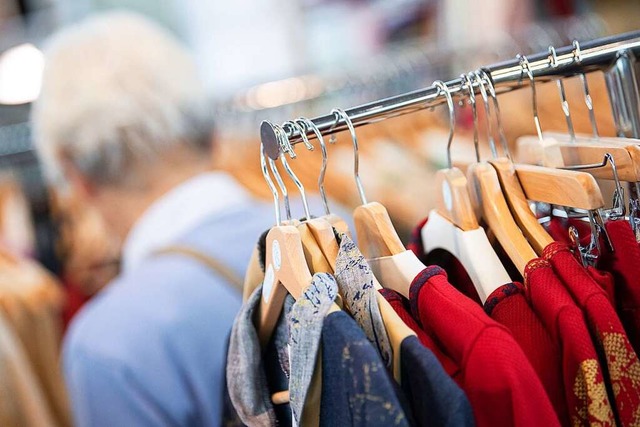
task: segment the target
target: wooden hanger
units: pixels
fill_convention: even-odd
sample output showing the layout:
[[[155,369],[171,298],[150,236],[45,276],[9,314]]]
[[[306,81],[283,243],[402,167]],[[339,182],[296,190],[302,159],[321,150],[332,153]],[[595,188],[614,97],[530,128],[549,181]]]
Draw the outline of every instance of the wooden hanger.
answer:
[[[583,172],[564,170],[519,164],[514,164],[508,159],[503,158],[490,161],[499,177],[501,186],[516,221],[539,255],[553,240],[537,221],[528,206],[528,200],[536,201],[589,210],[593,210],[603,207],[603,199],[598,186],[592,176]],[[533,110],[534,120],[540,141],[544,143],[537,110],[537,103],[534,79],[528,64],[526,57],[520,56],[521,65],[528,74],[532,90]],[[564,102],[564,86],[559,84],[561,94]],[[566,108],[568,124],[570,117]],[[554,157],[559,157],[559,153],[554,153]],[[596,162],[602,162],[602,156]],[[573,125],[568,125],[571,130]]]
[[[489,163],[477,163],[468,168],[468,179],[472,196],[481,208],[484,220],[495,235],[503,249],[522,275],[528,262],[538,256],[526,239],[513,217],[506,201],[495,169]]]
[[[516,222],[537,254],[541,255],[544,249],[555,240],[553,239],[538,221],[530,208],[529,203],[517,175],[513,162],[506,158],[499,158],[488,161],[495,168],[502,189],[513,216]]]
[[[336,124],[342,117],[346,123],[350,132],[354,150],[354,176],[362,205],[355,209],[353,215],[359,247],[368,261],[375,276],[385,287],[395,290],[407,296],[409,288],[413,280],[425,267],[411,251],[406,250],[392,223],[387,210],[382,204],[375,202],[368,203],[362,185],[359,174],[358,142],[354,126],[347,114],[343,110],[335,109],[331,112],[337,116]]]
[[[519,158],[522,162],[537,165],[558,168],[588,164],[599,164],[607,153],[611,155],[615,163],[619,179],[626,182],[640,182],[640,162],[637,161],[640,153],[640,149],[634,142],[620,138],[594,138],[583,135],[573,135],[549,132],[544,134],[544,139],[542,143],[537,137],[529,136],[520,137],[517,141]],[[596,178],[614,180],[613,171],[609,168],[595,168],[588,171]]]
[[[331,268],[331,272],[335,271],[335,265],[339,249],[338,244],[333,229],[335,228],[338,232],[350,235],[346,222],[337,215],[330,213],[328,202],[324,186],[324,179],[328,162],[326,146],[322,134],[314,123],[311,120],[301,117],[289,123],[298,127],[307,148],[313,147],[306,135],[307,130],[313,131],[321,147],[322,161],[322,165],[318,180],[318,185],[325,212],[324,216],[317,218],[309,218],[306,224],[315,239],[318,246],[324,255]]]
[[[451,145],[454,137],[455,121],[455,110],[449,90],[443,82],[438,81],[434,83],[446,97],[449,106],[450,126],[449,137],[447,145],[447,157],[450,164],[449,168],[436,172],[436,187],[438,194],[436,209],[430,212],[428,221],[421,231],[421,237],[424,249],[427,254],[437,249],[443,249],[454,256],[462,265],[471,279],[483,303],[496,288],[512,281],[490,243],[484,230],[479,225],[471,201],[467,184],[467,179],[459,169],[451,167]]]

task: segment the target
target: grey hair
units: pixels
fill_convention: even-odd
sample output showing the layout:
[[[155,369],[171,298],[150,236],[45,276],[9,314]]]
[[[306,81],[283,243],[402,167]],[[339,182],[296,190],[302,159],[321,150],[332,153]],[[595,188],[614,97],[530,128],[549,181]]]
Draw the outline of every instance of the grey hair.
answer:
[[[35,103],[32,113],[34,139],[48,178],[55,183],[64,177],[64,163],[68,162],[93,183],[103,185],[123,185],[143,175],[137,168],[161,158],[166,151],[181,146],[200,152],[210,149],[212,129],[211,112],[207,106],[205,92],[194,61],[181,45],[166,31],[143,17],[127,12],[108,12],[89,19],[60,31],[45,46],[45,66],[40,97]]]

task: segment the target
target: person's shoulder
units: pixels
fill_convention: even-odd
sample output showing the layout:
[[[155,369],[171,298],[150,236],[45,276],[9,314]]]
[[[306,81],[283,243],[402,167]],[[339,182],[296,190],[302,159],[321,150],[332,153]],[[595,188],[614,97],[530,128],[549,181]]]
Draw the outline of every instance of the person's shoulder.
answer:
[[[165,256],[147,261],[134,272],[118,278],[84,307],[73,320],[65,340],[65,353],[70,356],[79,353],[99,354],[111,360],[127,360],[145,353],[154,348],[196,345],[195,341],[204,340],[211,346],[214,339],[224,340],[241,305],[241,297],[238,292],[220,278],[211,274],[203,267],[188,259],[175,256]]]

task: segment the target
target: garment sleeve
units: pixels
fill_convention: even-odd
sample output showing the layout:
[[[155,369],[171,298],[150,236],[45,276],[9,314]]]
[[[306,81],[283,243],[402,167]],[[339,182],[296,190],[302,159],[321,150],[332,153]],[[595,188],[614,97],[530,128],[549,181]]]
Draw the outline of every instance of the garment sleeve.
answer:
[[[77,354],[65,364],[65,375],[70,394],[76,427],[89,427],[134,426],[138,427],[153,426],[166,426],[175,425],[155,402],[150,391],[136,381],[129,368],[123,363],[85,354]]]

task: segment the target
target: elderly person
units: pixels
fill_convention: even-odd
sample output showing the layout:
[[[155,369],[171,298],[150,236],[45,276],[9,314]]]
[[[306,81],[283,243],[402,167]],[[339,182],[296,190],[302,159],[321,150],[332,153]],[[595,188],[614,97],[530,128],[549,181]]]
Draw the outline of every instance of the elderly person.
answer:
[[[41,96],[35,105],[32,118],[36,142],[50,180],[79,195],[102,215],[110,233],[122,242],[122,267],[120,275],[80,312],[73,322],[63,347],[64,370],[77,426],[219,426],[222,412],[226,339],[242,297],[235,287],[247,264],[257,238],[273,221],[272,206],[255,202],[230,175],[211,170],[212,126],[194,62],[167,32],[140,17],[122,12],[112,12],[64,29],[48,43]]]

